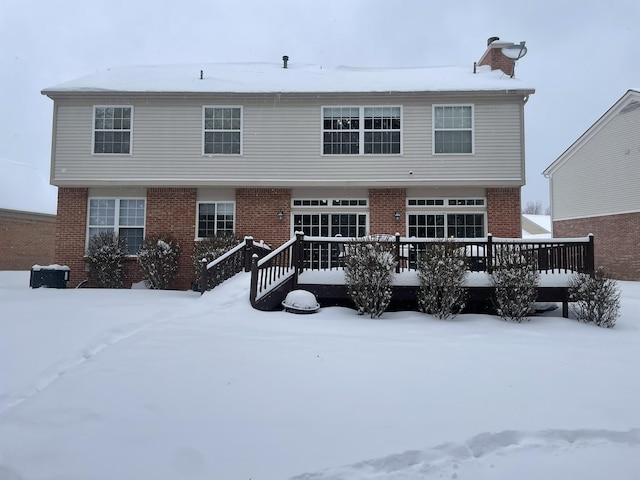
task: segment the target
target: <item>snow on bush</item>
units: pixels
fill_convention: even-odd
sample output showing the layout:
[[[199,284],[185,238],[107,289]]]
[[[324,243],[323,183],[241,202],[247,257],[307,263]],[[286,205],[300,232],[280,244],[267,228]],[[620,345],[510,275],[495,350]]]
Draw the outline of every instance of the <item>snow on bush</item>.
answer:
[[[202,289],[204,286],[201,278],[202,274],[202,258],[206,259],[207,263],[211,262],[239,244],[242,240],[233,235],[224,234],[219,236],[209,237],[195,242],[192,257],[192,261],[194,268],[196,281]],[[235,272],[242,268],[242,265],[230,265]],[[242,262],[242,257],[236,257],[236,261]],[[210,282],[206,289],[214,288]],[[227,278],[231,276],[230,274]]]
[[[102,232],[90,237],[87,252],[87,256],[89,263],[89,277],[93,285],[102,288],[122,288],[124,283],[124,272],[123,265],[128,252],[126,240],[111,231],[109,232]]]
[[[168,289],[177,272],[180,249],[178,242],[171,235],[159,235],[146,237],[138,254],[138,263],[143,274],[151,289]]]
[[[527,253],[515,245],[505,245],[495,251],[495,267],[490,279],[495,289],[494,296],[494,303],[498,314],[504,319],[519,322],[526,318],[530,311],[534,311],[539,279],[539,273],[535,268]]]
[[[614,326],[619,315],[620,305],[620,292],[616,281],[605,276],[604,268],[599,267],[593,276],[586,274],[576,274],[569,280],[569,299],[572,303],[572,310],[578,320],[587,323],[592,322],[601,327],[610,328]]]
[[[349,294],[357,307],[359,316],[366,313],[372,318],[380,317],[389,305],[392,295],[391,279],[397,262],[390,246],[365,237],[362,243],[355,243],[348,245],[348,254],[344,269],[346,282]]]
[[[419,258],[417,262],[417,273],[420,283],[417,296],[419,310],[425,313],[431,314],[440,319],[446,319],[461,312],[466,303],[466,290],[464,286],[467,270],[464,248],[460,248],[456,243],[449,241],[441,243],[427,244],[427,249]]]

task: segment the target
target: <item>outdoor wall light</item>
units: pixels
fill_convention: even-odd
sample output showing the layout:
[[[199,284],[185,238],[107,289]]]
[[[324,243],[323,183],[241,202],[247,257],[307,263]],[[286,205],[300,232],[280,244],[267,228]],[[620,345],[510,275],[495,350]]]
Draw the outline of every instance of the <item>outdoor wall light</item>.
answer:
[[[396,211],[394,215],[394,217],[396,221],[400,221],[401,217],[401,216],[400,212]]]
[[[277,216],[279,221],[282,221],[284,218],[284,213],[282,210],[278,212]]]

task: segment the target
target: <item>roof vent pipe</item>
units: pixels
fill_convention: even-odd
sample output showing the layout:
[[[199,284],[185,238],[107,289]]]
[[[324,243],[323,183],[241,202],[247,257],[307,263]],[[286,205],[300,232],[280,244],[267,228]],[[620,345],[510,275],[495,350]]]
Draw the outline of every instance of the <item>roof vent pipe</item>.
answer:
[[[289,57],[286,55],[282,57],[283,63],[283,68],[287,69],[288,67],[288,63]]]
[[[496,36],[488,38],[487,42],[487,46],[491,45],[493,42],[501,40],[500,39],[500,38]]]

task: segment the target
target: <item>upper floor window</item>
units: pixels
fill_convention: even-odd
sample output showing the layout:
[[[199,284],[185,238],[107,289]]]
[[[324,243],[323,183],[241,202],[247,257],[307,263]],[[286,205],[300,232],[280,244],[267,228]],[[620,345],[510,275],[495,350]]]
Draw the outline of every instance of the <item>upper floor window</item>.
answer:
[[[93,152],[96,154],[131,154],[131,148],[132,106],[96,106],[94,109],[94,145]]]
[[[234,232],[234,202],[215,202],[207,203],[203,202],[198,204],[198,225],[197,238],[204,238],[223,235],[224,234],[232,235]]]
[[[470,105],[433,105],[433,112],[434,138],[434,154],[466,154],[473,153],[473,107]]]
[[[323,107],[323,114],[323,154],[401,154],[401,107],[386,107]]]
[[[144,237],[145,217],[145,199],[91,198],[89,204],[88,238],[93,236],[102,232],[114,232],[120,237],[126,239],[128,251],[130,255],[136,255],[142,245]]]
[[[204,107],[204,154],[223,155],[240,155],[242,152],[241,144],[242,130],[242,107],[224,107]]]

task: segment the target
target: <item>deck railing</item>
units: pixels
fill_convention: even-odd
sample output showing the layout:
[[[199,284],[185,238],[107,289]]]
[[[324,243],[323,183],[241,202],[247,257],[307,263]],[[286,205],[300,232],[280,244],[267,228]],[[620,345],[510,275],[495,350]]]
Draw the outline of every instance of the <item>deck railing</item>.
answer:
[[[247,235],[242,242],[219,257],[210,262],[205,259],[202,260],[202,266],[200,290],[201,294],[208,290],[212,289],[241,271],[250,272],[251,268],[252,259],[255,254],[259,258],[264,257],[271,249],[262,243],[254,243],[253,238]]]
[[[296,231],[296,236],[261,260],[254,258],[251,269],[252,273],[251,300],[255,301],[291,278],[295,289],[301,272],[311,270],[330,270],[343,268],[351,246],[358,243],[369,243],[373,241],[389,245],[397,260],[396,273],[416,270],[418,257],[427,252],[430,246],[455,243],[463,251],[469,271],[491,272],[500,265],[504,253],[515,251],[533,265],[538,271],[548,273],[594,273],[594,243],[593,234],[583,238],[523,239],[487,237],[470,239],[440,239],[405,237],[398,235],[379,235],[365,238],[319,237],[306,236],[302,233]]]

